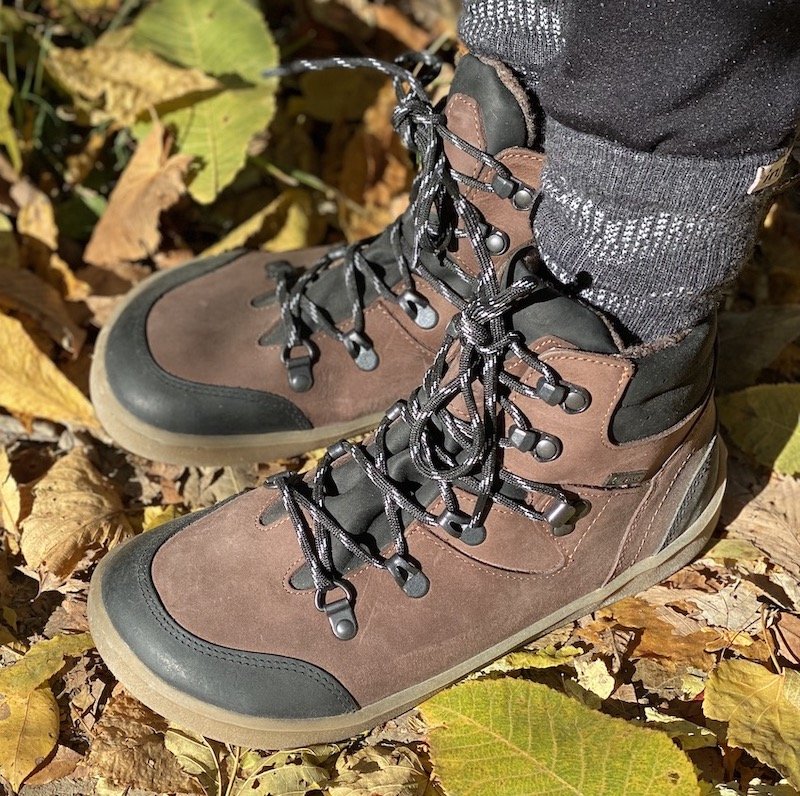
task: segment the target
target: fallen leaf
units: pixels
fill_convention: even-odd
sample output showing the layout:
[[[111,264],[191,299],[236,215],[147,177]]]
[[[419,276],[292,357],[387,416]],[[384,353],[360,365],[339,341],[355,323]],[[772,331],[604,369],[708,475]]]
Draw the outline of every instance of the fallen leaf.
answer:
[[[793,665],[800,666],[800,617],[792,614],[781,612],[772,628],[777,644],[778,653]]]
[[[703,708],[706,718],[727,722],[727,741],[730,745],[743,748],[755,757],[785,775],[793,786],[800,787],[800,673],[787,669],[776,675],[765,667],[748,661],[726,660],[713,670],[706,686]]]
[[[0,308],[23,312],[38,322],[46,333],[59,345],[74,356],[77,354],[85,338],[85,332],[70,318],[60,292],[33,273],[19,269],[3,270],[0,282]]]
[[[667,669],[677,670],[682,665],[691,666],[704,671],[710,670],[714,660],[705,650],[706,644],[717,638],[716,634],[709,630],[701,630],[680,636],[664,618],[664,614],[641,598],[628,597],[596,613],[598,617],[610,617],[619,624],[627,628],[641,631],[641,635],[631,648],[632,658],[646,657],[659,659]]]
[[[733,440],[741,449],[750,454],[760,463],[781,473],[791,475],[800,474],[800,384],[760,384],[726,396],[721,396],[718,402],[721,420]]]
[[[328,796],[371,796],[376,793],[385,796],[423,796],[429,779],[417,755],[410,749],[403,747],[367,746],[350,755],[342,755],[337,761],[337,776],[328,786]],[[275,790],[273,795],[278,796],[279,791]]]
[[[55,746],[59,729],[59,712],[55,698],[46,684],[24,694],[12,692],[0,696],[0,773],[8,780],[15,792],[32,771],[43,763]]]
[[[292,764],[270,769],[257,776],[252,790],[240,791],[241,796],[248,794],[252,796],[303,796],[311,791],[317,791],[324,788],[329,779],[328,771],[318,766],[300,764],[296,765]],[[395,796],[395,790],[388,789],[379,791],[357,791],[364,794],[380,792],[383,796]],[[332,796],[339,796],[336,790],[332,788],[326,792]],[[397,791],[397,796],[401,796],[401,792]]]
[[[549,645],[542,649],[534,650],[521,650],[510,653],[485,667],[473,676],[481,676],[494,672],[502,672],[517,671],[527,669],[541,669],[555,667],[571,663],[575,657],[582,654],[583,650],[573,646],[563,646],[559,648]]]
[[[0,144],[5,148],[14,169],[18,171],[22,169],[22,159],[16,133],[9,116],[9,108],[14,94],[14,90],[3,73],[0,73]]]
[[[0,267],[5,270],[18,269],[20,265],[20,253],[13,226],[9,218],[4,214],[0,212]]]
[[[68,636],[64,635],[38,642],[19,660],[11,665],[0,670],[0,694],[8,695],[12,694],[25,695],[44,684],[64,666],[66,657],[80,656],[94,645],[88,632],[78,635]]]
[[[107,208],[94,230],[84,253],[85,262],[100,266],[107,266],[122,261],[136,261],[152,256],[160,242],[159,220],[161,212],[174,205],[185,191],[184,180],[193,158],[185,154],[170,155],[171,139],[160,124],[154,124],[147,136],[141,141],[111,194]]]
[[[66,746],[58,744],[55,751],[42,767],[36,769],[26,780],[26,785],[31,786],[45,785],[72,775],[76,768],[84,759],[83,755]]]
[[[614,678],[609,672],[605,663],[600,658],[590,661],[581,660],[575,662],[577,681],[583,688],[595,694],[602,699],[607,699],[613,692],[616,686]]]
[[[5,449],[0,449],[0,527],[12,535],[16,535],[21,509],[21,500],[18,486],[10,471],[10,463]]]
[[[728,489],[723,507],[723,519],[727,537],[748,541],[766,553],[771,563],[781,567],[793,575],[796,580],[800,578],[800,537],[797,532],[800,527],[800,480],[773,473],[766,484],[752,484],[748,472],[734,466],[729,469]]]
[[[133,533],[118,495],[112,485],[94,467],[83,449],[77,448],[56,462],[34,489],[33,511],[23,523],[21,548],[28,566],[39,571],[40,575],[61,584],[75,572],[86,568],[99,553],[112,547]]]
[[[166,506],[149,506],[144,509],[143,515],[142,530],[147,531],[151,530],[175,519],[182,514],[175,505],[168,505]]]
[[[717,380],[719,389],[728,390],[740,389],[754,384],[760,372],[775,360],[785,347],[800,336],[800,307],[761,305],[748,312],[722,312],[719,316],[719,356]]]
[[[430,699],[420,707],[430,727],[430,744],[434,770],[450,796],[483,793],[508,796],[566,793],[653,796],[700,793],[690,760],[663,734],[588,709],[579,702],[537,683],[512,678],[464,682]]]
[[[146,7],[135,19],[133,42],[185,68],[197,69],[218,79],[226,88],[221,93],[163,114],[162,121],[177,128],[180,153],[198,157],[200,167],[189,187],[190,194],[200,203],[208,204],[232,181],[245,162],[248,146],[254,135],[267,127],[275,113],[276,80],[263,78],[263,71],[278,62],[278,50],[261,12],[245,0],[162,0]]]
[[[78,109],[83,112],[87,123],[96,127],[112,119],[118,127],[129,126],[151,110],[190,96],[195,100],[220,90],[220,83],[197,69],[183,69],[170,64],[152,52],[127,48],[117,48],[100,44],[79,49],[50,47],[45,65],[56,82],[71,95]]]
[[[93,774],[102,777],[113,784],[129,788],[138,788],[159,793],[197,793],[202,792],[196,781],[182,770],[177,761],[165,745],[166,721],[123,691],[117,689],[107,704],[100,719],[95,727],[95,733],[88,757],[88,767]]]
[[[98,424],[91,405],[85,397],[58,369],[53,363],[33,342],[20,322],[16,319],[0,314],[0,406],[17,415],[42,418],[63,424],[73,424],[97,430]]]
[[[209,796],[220,796],[217,786],[220,778],[220,767],[221,763],[215,751],[203,737],[189,731],[170,725],[165,734],[164,740],[165,748],[170,752],[180,769],[196,781]]]
[[[651,707],[644,707],[646,723],[653,728],[664,732],[685,751],[689,751],[702,748],[712,748],[717,746],[717,738],[712,730],[682,718],[662,713]]]

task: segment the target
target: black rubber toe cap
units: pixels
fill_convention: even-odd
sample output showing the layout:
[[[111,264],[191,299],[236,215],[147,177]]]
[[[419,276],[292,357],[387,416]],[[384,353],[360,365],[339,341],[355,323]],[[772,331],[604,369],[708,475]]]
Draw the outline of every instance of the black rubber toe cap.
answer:
[[[136,658],[160,679],[184,693],[215,706],[250,716],[277,719],[304,719],[341,715],[358,710],[358,705],[346,689],[329,673],[311,664],[288,657],[235,650],[211,644],[187,632],[172,619],[160,601],[151,577],[151,568],[154,555],[167,539],[208,512],[201,512],[181,518],[135,538],[109,555],[99,584],[102,603],[112,624]]]
[[[183,379],[166,372],[154,360],[147,342],[147,318],[151,309],[161,296],[185,283],[226,265],[241,252],[233,252],[186,265],[153,279],[125,308],[110,328],[106,343],[104,362],[108,385],[118,402],[133,415],[148,424],[168,432],[198,435],[237,435],[306,430],[312,425],[298,407],[282,396],[255,390],[204,384]]]

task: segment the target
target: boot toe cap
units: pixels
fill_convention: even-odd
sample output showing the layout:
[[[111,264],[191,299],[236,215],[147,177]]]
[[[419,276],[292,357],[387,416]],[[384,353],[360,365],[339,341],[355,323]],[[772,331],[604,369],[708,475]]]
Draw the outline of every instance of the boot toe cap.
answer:
[[[237,255],[225,255],[198,261],[150,279],[131,297],[105,334],[105,343],[98,347],[98,357],[93,366],[92,393],[102,421],[104,408],[103,393],[113,396],[111,403],[114,409],[150,426],[170,433],[198,435],[242,435],[310,429],[311,424],[300,409],[287,398],[270,392],[242,387],[207,383],[170,373],[160,365],[152,351],[152,341],[148,340],[148,318],[157,302],[169,293],[227,266]],[[167,331],[174,338],[187,337],[186,343],[193,357],[207,357],[216,340],[194,337],[190,340],[176,319],[174,328]]]
[[[136,537],[109,554],[93,579],[90,619],[98,648],[113,670],[125,668],[129,676],[121,679],[136,694],[134,682],[127,682],[132,671],[139,672],[138,678],[148,683],[147,692],[160,689],[167,706],[181,700],[223,710],[226,714],[276,720],[299,720],[343,715],[358,710],[359,706],[347,690],[330,674],[319,667],[295,658],[226,648],[206,641],[188,632],[171,617],[161,602],[151,575],[152,559],[163,544],[206,512],[184,517]],[[151,706],[170,717],[163,702]]]

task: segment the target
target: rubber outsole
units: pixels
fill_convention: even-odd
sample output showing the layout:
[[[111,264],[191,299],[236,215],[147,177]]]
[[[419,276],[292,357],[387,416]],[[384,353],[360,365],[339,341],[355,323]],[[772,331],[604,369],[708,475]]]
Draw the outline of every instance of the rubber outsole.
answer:
[[[411,708],[462,677],[541,635],[618,600],[644,590],[660,582],[696,558],[706,545],[717,524],[725,487],[725,449],[720,440],[721,465],[715,492],[700,516],[674,541],[657,554],[639,562],[602,587],[543,618],[516,634],[454,667],[410,688],[348,714],[318,719],[285,720],[254,717],[216,707],[173,688],[139,661],[116,630],[104,608],[101,590],[104,561],[100,562],[90,588],[88,610],[91,631],[98,650],[112,672],[134,696],[171,721],[215,740],[251,747],[273,749],[302,747],[309,744],[332,742],[355,736]]]
[[[97,416],[108,435],[123,448],[148,459],[189,466],[218,466],[248,464],[296,457],[315,449],[325,447],[340,440],[368,432],[375,428],[383,417],[383,412],[363,416],[347,422],[322,426],[306,430],[242,435],[196,435],[170,432],[142,421],[124,407],[115,396],[109,385],[105,365],[105,356],[109,329],[130,301],[134,300],[141,290],[152,285],[152,279],[134,289],[116,310],[99,334],[90,373],[90,394]]]

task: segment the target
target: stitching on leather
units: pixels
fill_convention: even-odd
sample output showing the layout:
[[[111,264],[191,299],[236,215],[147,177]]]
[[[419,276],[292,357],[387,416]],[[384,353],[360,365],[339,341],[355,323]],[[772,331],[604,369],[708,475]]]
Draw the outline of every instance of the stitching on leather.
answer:
[[[233,400],[252,405],[260,405],[265,398],[261,395],[251,395],[247,392],[241,395],[238,391],[246,388],[227,388],[211,385],[204,385],[179,378],[163,370],[153,356],[147,344],[147,317],[157,301],[150,301],[148,295],[148,301],[136,306],[134,319],[136,330],[132,344],[137,354],[150,363],[148,370],[157,380],[184,394],[205,395]],[[301,426],[301,430],[314,428],[307,417],[292,403],[282,396],[266,392],[262,395],[278,399],[293,419]],[[166,288],[158,297],[162,296],[171,288]],[[231,390],[236,390],[237,394],[231,395]],[[146,291],[139,297],[146,295]],[[220,267],[228,263],[222,263]]]
[[[264,670],[285,671],[304,674],[316,682],[335,698],[338,704],[349,712],[353,711],[354,700],[349,700],[322,677],[322,675],[302,661],[290,662],[254,661],[249,659],[241,652],[214,649],[212,645],[201,640],[192,638],[182,628],[172,628],[159,614],[154,599],[145,586],[143,569],[145,563],[140,559],[137,569],[137,581],[142,595],[153,617],[163,630],[180,644],[206,656],[237,665],[242,665]]]
[[[595,364],[599,363],[606,367],[622,370],[622,373],[618,382],[615,394],[610,402],[604,419],[603,428],[600,435],[600,440],[604,447],[613,451],[618,451],[618,446],[612,444],[608,439],[608,430],[610,427],[611,418],[623,391],[626,382],[626,378],[630,372],[630,368],[624,364],[611,361],[607,359],[598,359],[582,356],[562,354],[557,354],[551,357],[548,357],[548,361],[556,361],[556,360],[584,362]]]

